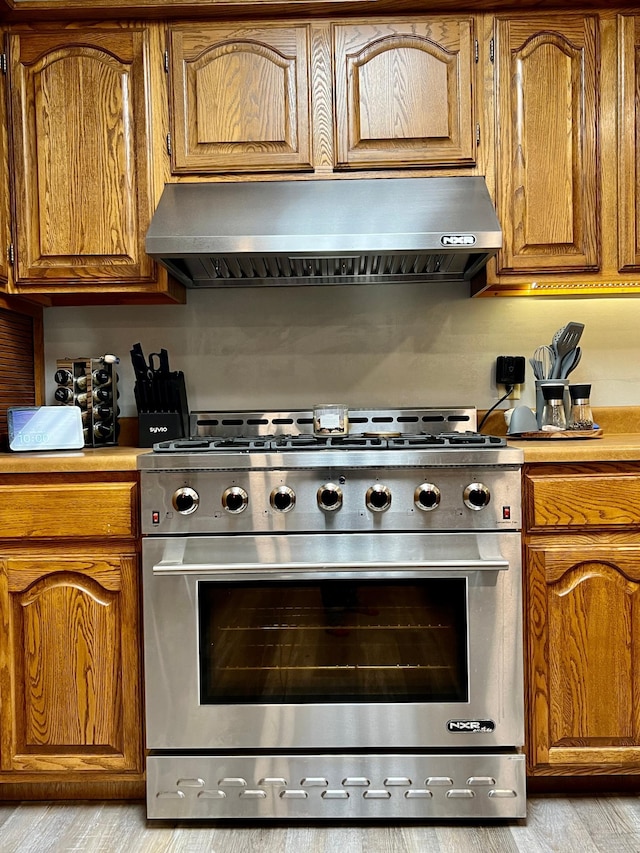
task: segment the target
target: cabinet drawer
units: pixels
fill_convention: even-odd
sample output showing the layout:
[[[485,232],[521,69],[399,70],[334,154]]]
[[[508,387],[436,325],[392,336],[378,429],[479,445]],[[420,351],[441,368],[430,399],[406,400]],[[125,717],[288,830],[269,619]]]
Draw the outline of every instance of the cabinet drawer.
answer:
[[[525,477],[525,510],[528,530],[534,530],[542,528],[586,526],[603,527],[636,525],[640,523],[640,474],[572,474],[538,477]]]
[[[137,498],[137,484],[130,482],[83,483],[57,484],[20,484],[0,486],[0,538],[48,538],[131,537],[137,534],[136,512]]]

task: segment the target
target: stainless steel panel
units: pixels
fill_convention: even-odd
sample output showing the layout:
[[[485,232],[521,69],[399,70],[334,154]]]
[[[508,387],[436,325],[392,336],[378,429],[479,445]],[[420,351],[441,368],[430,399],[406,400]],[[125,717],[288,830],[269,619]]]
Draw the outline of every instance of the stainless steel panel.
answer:
[[[375,409],[358,407],[349,409],[350,431],[358,433],[394,432],[407,433],[413,432],[434,435],[444,432],[475,432],[477,428],[477,410],[473,407],[432,407],[410,407]],[[250,410],[194,411],[190,413],[190,436],[270,436],[311,434],[313,424],[313,411],[309,409],[258,412]]]
[[[517,746],[523,744],[523,716],[520,535],[516,533],[488,534],[446,534],[363,536],[357,551],[379,553],[384,541],[392,553],[396,543],[401,564],[408,554],[406,538],[413,542],[413,552],[429,553],[431,548],[461,565],[433,572],[433,576],[467,578],[469,673],[469,701],[433,703],[387,702],[291,704],[201,705],[199,699],[198,582],[207,579],[207,574],[154,576],[153,566],[171,558],[172,549],[186,549],[186,554],[209,551],[213,562],[225,552],[227,561],[238,565],[237,577],[242,578],[242,562],[246,556],[255,562],[256,548],[273,548],[282,555],[293,537],[258,537],[192,538],[187,541],[168,538],[148,539],[143,542],[143,579],[147,730],[147,747],[156,750],[203,749],[379,749],[443,747],[484,749],[499,746]],[[509,563],[507,571],[480,571],[461,567],[465,560],[499,556]],[[328,538],[336,547],[356,548],[354,535]],[[300,537],[299,547],[312,549],[322,546],[320,537]],[[493,720],[494,730],[472,722]],[[407,559],[404,571],[411,573],[411,562]],[[449,721],[462,721],[450,728]],[[187,775],[201,775],[190,769]]]
[[[348,180],[336,179],[293,181],[166,184],[146,237],[146,251],[187,286],[208,287],[225,285],[314,284],[390,281],[459,281],[471,278],[502,245],[502,234],[484,178],[468,176]]]
[[[357,469],[362,468],[436,468],[447,467],[456,468],[477,466],[485,468],[496,468],[506,466],[521,466],[524,458],[523,451],[514,447],[488,448],[480,451],[476,448],[459,446],[451,449],[399,450],[382,450],[378,449],[350,451],[331,449],[280,452],[268,450],[248,453],[240,451],[234,453],[214,450],[202,453],[184,451],[176,452],[142,454],[138,458],[138,468],[143,471],[163,472],[167,471],[258,470],[280,469],[339,468]]]
[[[276,754],[235,756],[219,755],[192,755],[150,756],[147,761],[147,814],[150,819],[269,819],[306,820],[366,819],[392,821],[408,819],[518,819],[526,816],[524,755],[513,751],[508,753],[441,754],[433,755],[428,753],[359,755],[311,754],[304,755]],[[203,781],[200,788],[178,785],[186,767]],[[248,780],[246,790],[225,785],[224,776],[241,775]],[[369,786],[345,787],[348,778],[370,779]],[[493,778],[493,785],[472,785],[472,777]],[[280,777],[281,783],[262,786],[259,781],[265,777]],[[429,785],[430,777],[448,778],[448,785]],[[303,783],[313,775],[322,779],[323,785],[311,786]],[[389,789],[383,780],[395,777],[400,782]]]
[[[335,467],[326,467],[326,457],[321,460],[321,467],[313,468],[315,454],[306,457],[307,466],[299,469],[289,467],[289,455],[273,471],[271,466],[249,470],[165,471],[160,474],[144,471],[141,478],[142,528],[144,533],[157,535],[175,533],[226,534],[315,531],[325,533],[368,531],[380,532],[455,530],[516,530],[521,528],[520,467],[502,465],[496,468],[475,463],[472,467],[382,467],[380,454],[374,452],[375,464],[368,469],[350,467],[343,456],[335,461]],[[342,507],[334,512],[324,512],[318,507],[317,491],[325,483],[339,483],[343,498]],[[414,504],[415,489],[424,482],[433,483],[441,492],[438,508],[429,512],[420,511]],[[470,483],[486,483],[491,493],[490,503],[479,512],[464,505],[464,492]],[[366,490],[374,484],[384,484],[391,491],[391,506],[384,512],[371,512],[366,505]],[[247,510],[236,514],[224,512],[221,495],[230,487],[240,487],[248,494]],[[173,510],[172,497],[175,491],[187,487],[199,495],[198,509],[187,516]],[[287,486],[295,495],[295,505],[289,513],[278,512],[271,504],[270,497],[272,490]],[[246,454],[248,462],[260,462],[251,454]]]
[[[144,541],[145,561],[153,553],[160,553],[161,559],[150,563],[153,576],[196,576],[198,580],[265,580],[294,581],[303,578],[335,578],[364,579],[423,578],[510,570],[511,565],[504,553],[504,541],[499,534],[488,533],[483,535],[434,533],[429,535],[389,533],[379,536],[358,533],[338,538],[333,534],[223,537],[215,540],[200,536],[166,539],[160,552],[151,542]]]

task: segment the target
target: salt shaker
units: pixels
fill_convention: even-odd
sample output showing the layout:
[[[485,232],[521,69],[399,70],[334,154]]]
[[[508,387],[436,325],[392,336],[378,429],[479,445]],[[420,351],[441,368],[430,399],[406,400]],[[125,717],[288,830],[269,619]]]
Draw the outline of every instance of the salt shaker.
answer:
[[[594,427],[593,417],[590,402],[590,398],[591,384],[577,384],[568,386],[571,399],[571,408],[568,428],[574,430],[592,430]]]
[[[548,431],[564,430],[567,428],[566,417],[564,407],[564,384],[549,384],[542,385],[542,392],[544,399],[544,405],[541,424],[541,430]]]

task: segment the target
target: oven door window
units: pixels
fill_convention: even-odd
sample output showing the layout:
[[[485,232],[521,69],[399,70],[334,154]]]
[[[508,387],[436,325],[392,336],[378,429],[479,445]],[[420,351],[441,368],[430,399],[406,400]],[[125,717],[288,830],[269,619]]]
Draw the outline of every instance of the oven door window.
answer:
[[[445,579],[355,582],[350,580],[299,582],[229,583],[200,581],[198,593],[200,657],[200,704],[307,703],[345,701],[468,702],[467,588],[465,578]]]

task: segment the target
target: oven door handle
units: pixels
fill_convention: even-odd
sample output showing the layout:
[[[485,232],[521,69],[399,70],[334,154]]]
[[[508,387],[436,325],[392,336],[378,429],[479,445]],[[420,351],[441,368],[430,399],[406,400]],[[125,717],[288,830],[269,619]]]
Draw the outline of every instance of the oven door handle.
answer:
[[[203,563],[184,563],[180,561],[161,561],[153,566],[153,574],[157,576],[172,575],[199,575],[211,580],[227,581],[250,577],[263,576],[271,580],[310,579],[324,579],[339,576],[347,577],[402,578],[416,578],[432,576],[434,572],[458,573],[471,573],[479,571],[505,571],[509,569],[509,561],[501,558],[476,560],[462,560],[412,561],[408,564],[391,561],[308,562],[292,563],[288,564],[263,562],[234,564],[209,562]]]

